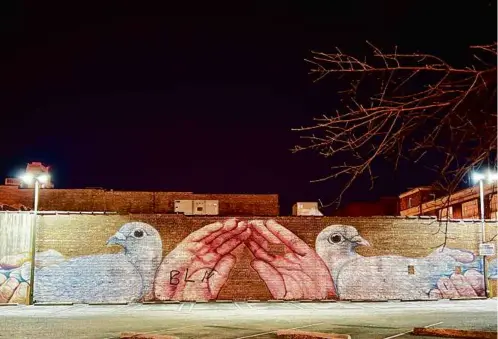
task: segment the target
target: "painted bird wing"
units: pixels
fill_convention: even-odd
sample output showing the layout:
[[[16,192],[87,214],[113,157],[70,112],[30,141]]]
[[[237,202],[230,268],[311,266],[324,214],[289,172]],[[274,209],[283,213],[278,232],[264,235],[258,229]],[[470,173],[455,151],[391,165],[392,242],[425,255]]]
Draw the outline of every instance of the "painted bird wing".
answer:
[[[55,265],[48,266],[35,271],[35,302],[68,302],[89,303],[130,302],[140,299],[142,292],[142,279],[135,267],[121,254],[114,254],[93,255],[74,258]]]
[[[441,273],[437,272],[438,266],[426,261],[424,258],[410,258],[399,256],[377,256],[358,258],[346,263],[341,269],[338,275],[337,284],[339,296],[343,299],[377,299],[381,300],[388,299],[415,299],[428,298],[428,294],[433,285],[430,276],[432,274],[441,276]],[[409,264],[415,267],[415,274],[409,274],[408,269]]]

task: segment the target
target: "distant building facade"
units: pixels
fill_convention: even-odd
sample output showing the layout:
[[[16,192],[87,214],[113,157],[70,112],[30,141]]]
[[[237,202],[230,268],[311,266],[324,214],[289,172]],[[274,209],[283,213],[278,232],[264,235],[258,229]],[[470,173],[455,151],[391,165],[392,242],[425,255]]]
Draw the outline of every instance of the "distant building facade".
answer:
[[[36,176],[43,174],[47,179],[40,186],[38,210],[43,211],[96,212],[116,212],[120,214],[136,213],[141,214],[170,214],[201,215],[266,216],[278,216],[280,208],[278,194],[199,194],[191,192],[124,191],[118,191],[100,188],[68,189],[55,189],[50,177],[50,167],[44,165],[40,162],[32,162],[27,165],[24,173]],[[27,184],[18,178],[5,178],[5,185],[0,185],[0,211],[31,210],[34,205],[34,183]]]
[[[100,188],[89,188],[85,189],[40,189],[39,210],[44,211],[117,212],[121,214],[133,213],[150,214],[158,213],[163,214],[175,213],[175,202],[189,200],[194,202],[217,201],[218,207],[218,215],[249,216],[279,216],[279,202],[277,194],[198,194],[191,192],[158,192],[105,190]],[[27,188],[19,188],[15,186],[0,185],[0,205],[7,207],[3,210],[9,210],[13,209],[26,210],[32,209],[34,201],[33,189]]]
[[[351,217],[390,216],[431,216],[443,219],[481,219],[479,198],[480,200],[479,186],[470,187],[456,192],[449,196],[436,191],[430,187],[423,186],[415,188],[401,194],[397,197],[386,197],[374,202],[354,202],[346,205],[331,213],[332,216]],[[485,219],[494,220],[498,220],[498,212],[497,188],[496,184],[484,184],[484,215]]]
[[[115,212],[119,213],[164,214],[182,213],[188,215],[278,216],[280,210],[278,194],[200,194],[189,192],[119,191],[96,188],[74,189],[54,189],[53,182],[49,181],[40,188],[39,211]],[[330,216],[345,217],[398,216],[433,216],[443,219],[480,219],[479,186],[474,186],[457,192],[449,196],[443,196],[430,187],[417,187],[401,194],[397,197],[384,197],[375,202],[354,202],[346,205],[331,213]],[[0,211],[25,210],[32,209],[34,201],[32,186],[26,185],[16,178],[7,178],[4,185],[0,185]],[[484,203],[485,219],[498,219],[497,184],[484,184]],[[298,202],[293,207],[293,216],[323,216],[316,202]],[[26,173],[49,173],[49,167],[37,162],[27,164]]]
[[[453,193],[455,194],[442,196],[429,187],[418,187],[399,195],[400,216],[435,216],[442,219],[480,219],[480,197],[479,186],[473,186]],[[497,197],[497,188],[496,184],[484,184],[484,213],[485,219],[497,220],[497,208],[498,204]]]

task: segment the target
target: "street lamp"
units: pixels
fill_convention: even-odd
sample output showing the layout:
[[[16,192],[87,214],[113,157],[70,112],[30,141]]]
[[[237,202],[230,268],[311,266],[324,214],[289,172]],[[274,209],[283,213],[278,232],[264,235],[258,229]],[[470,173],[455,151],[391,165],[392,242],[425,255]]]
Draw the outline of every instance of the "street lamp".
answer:
[[[480,205],[481,229],[481,244],[485,243],[485,227],[484,194],[484,180],[486,180],[490,183],[498,181],[498,172],[487,171],[487,173],[480,173],[476,172],[472,173],[472,177],[473,181],[479,183]],[[485,261],[485,255],[482,255],[482,260],[484,277],[485,289],[486,296],[488,295],[487,286],[486,268]]]
[[[484,212],[484,182],[485,180],[489,182],[490,183],[497,181],[498,181],[498,172],[492,173],[494,172],[488,171],[487,173],[483,173],[475,172],[472,174],[472,178],[474,182],[478,182],[479,184],[480,200],[480,211],[481,221],[484,226],[485,213]],[[481,236],[481,242],[484,242],[484,233],[482,233]]]
[[[34,184],[34,196],[33,221],[31,225],[31,267],[30,276],[29,299],[29,305],[33,305],[34,285],[35,262],[36,232],[36,225],[38,209],[39,194],[40,184],[44,184],[48,182],[50,178],[49,174],[44,173],[40,173],[36,174],[28,172],[21,176],[21,180],[25,183],[29,185]]]

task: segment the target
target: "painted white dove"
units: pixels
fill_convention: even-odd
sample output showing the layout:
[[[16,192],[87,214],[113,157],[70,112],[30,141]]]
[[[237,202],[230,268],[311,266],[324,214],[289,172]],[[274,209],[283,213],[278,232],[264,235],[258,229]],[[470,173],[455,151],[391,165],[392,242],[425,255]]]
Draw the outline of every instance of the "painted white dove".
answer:
[[[117,254],[90,255],[77,257],[52,265],[38,269],[35,274],[35,293],[34,298],[36,302],[76,302],[80,303],[103,302],[133,302],[150,297],[156,271],[162,259],[162,243],[160,235],[153,226],[140,222],[131,222],[122,226],[118,232],[108,240],[107,245],[118,245],[123,247],[123,251]]]
[[[371,246],[368,242],[360,236],[357,230],[353,226],[337,225],[331,225],[322,230],[316,240],[315,248],[317,253],[328,266],[341,299],[427,299],[441,277],[451,275],[457,266],[469,268],[476,266],[475,257],[471,252],[456,249],[444,248],[439,248],[425,258],[411,258],[393,255],[364,257],[355,252],[356,246]],[[409,265],[414,267],[415,274],[409,274],[408,269]]]
[[[340,225],[330,225],[320,232],[315,243],[315,249],[317,253],[327,265],[335,283],[337,280],[338,273],[343,264],[355,258],[363,257],[355,252],[355,248],[358,246],[370,246],[369,242],[362,238],[354,226]]]

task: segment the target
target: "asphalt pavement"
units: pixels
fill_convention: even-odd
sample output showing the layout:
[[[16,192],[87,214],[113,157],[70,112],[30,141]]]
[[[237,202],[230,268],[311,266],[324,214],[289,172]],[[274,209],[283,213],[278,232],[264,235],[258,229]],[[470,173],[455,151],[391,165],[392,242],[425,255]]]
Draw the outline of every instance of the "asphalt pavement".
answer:
[[[0,307],[0,338],[119,338],[120,332],[142,332],[173,335],[183,338],[241,339],[246,338],[276,338],[276,331],[282,329],[299,329],[320,332],[349,334],[354,339],[425,338],[408,334],[415,327],[452,328],[471,330],[497,331],[497,299],[486,300],[446,300],[419,302],[237,302],[145,304],[111,305],[66,305],[4,306]]]

